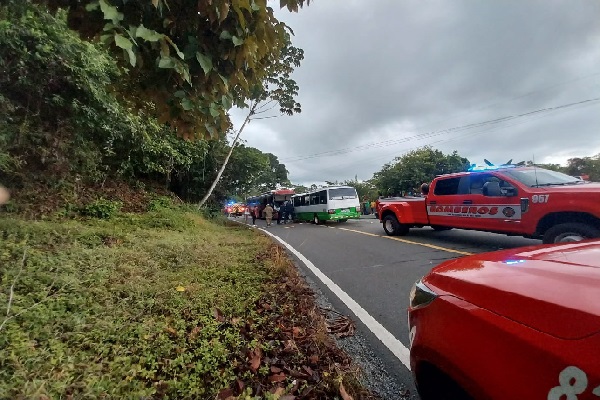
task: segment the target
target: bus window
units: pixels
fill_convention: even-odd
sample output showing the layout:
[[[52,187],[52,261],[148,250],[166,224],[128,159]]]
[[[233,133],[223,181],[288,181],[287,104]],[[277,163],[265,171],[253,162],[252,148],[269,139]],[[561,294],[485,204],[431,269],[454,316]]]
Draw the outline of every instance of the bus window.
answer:
[[[319,200],[319,204],[327,204],[327,191],[325,190],[318,192]]]
[[[310,196],[310,205],[318,205],[319,203],[319,194],[317,193],[315,193]]]
[[[329,198],[330,200],[339,199],[350,199],[357,198],[357,194],[356,189],[352,188],[337,188],[333,189],[329,189]]]

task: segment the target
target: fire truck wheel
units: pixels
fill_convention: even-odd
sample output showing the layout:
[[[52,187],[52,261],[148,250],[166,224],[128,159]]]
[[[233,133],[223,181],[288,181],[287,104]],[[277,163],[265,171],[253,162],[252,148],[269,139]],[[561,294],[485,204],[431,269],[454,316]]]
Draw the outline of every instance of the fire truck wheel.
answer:
[[[409,230],[408,226],[400,223],[394,215],[386,215],[383,220],[383,226],[385,231],[387,235],[391,236],[402,235],[406,235]]]
[[[452,227],[441,226],[437,225],[432,225],[431,227],[436,231],[445,231],[453,229]]]
[[[590,225],[582,223],[564,223],[553,226],[546,231],[543,237],[543,243],[546,244],[572,242],[600,237],[600,230]]]

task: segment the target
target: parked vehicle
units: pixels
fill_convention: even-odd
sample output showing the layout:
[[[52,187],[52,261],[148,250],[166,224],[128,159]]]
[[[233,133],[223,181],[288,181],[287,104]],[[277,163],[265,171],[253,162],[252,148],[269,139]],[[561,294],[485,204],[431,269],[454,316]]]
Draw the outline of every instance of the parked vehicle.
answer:
[[[247,206],[249,209],[251,214],[254,214],[256,218],[260,219],[263,218],[262,212],[267,204],[270,204],[277,210],[286,200],[289,201],[295,193],[293,189],[282,188],[269,191],[260,195],[247,198]],[[277,219],[278,215],[278,211],[275,211],[272,218]]]
[[[345,222],[349,219],[359,219],[361,214],[359,197],[354,187],[344,186],[334,186],[319,189],[309,192],[292,196],[295,216],[297,220],[311,221],[317,224],[330,220],[341,222]]]
[[[377,200],[377,212],[387,235],[406,235],[412,227],[430,226],[436,230],[446,230],[454,228],[469,229],[535,238],[542,238],[544,243],[568,242],[600,237],[600,184],[583,181],[562,173],[535,167],[502,166],[438,176],[429,184],[429,193],[424,197],[411,197]]]
[[[513,399],[583,400],[600,398],[600,277],[600,240],[545,246],[536,246],[471,256],[444,262],[415,284],[411,293],[408,313],[411,369],[422,400]]]

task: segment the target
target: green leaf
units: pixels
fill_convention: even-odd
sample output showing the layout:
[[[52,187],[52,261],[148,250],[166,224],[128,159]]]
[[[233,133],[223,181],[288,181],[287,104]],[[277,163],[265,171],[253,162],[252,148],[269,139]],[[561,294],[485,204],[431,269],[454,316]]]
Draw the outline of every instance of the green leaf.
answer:
[[[174,96],[178,98],[184,98],[186,95],[185,91],[181,90],[174,92]]]
[[[252,0],[251,5],[252,10],[254,11],[258,11],[260,10],[260,6],[258,6],[254,0]]]
[[[180,51],[178,47],[169,36],[163,35],[165,36],[163,36],[166,41],[167,42],[174,48],[178,56],[182,59],[186,58],[185,57],[184,54]]]
[[[209,110],[210,114],[214,117],[218,117],[220,113],[219,114],[218,105],[215,103],[211,103]]]
[[[94,2],[90,3],[85,6],[86,11],[90,12],[96,10],[100,7],[99,2],[95,1],[97,2]]]
[[[199,52],[196,52],[196,57],[206,75],[213,69],[213,65],[210,56],[206,56]]]
[[[234,0],[234,5],[236,5],[240,8],[247,9],[245,10],[251,11],[251,8],[249,0],[236,0],[235,2]]]
[[[160,59],[158,66],[160,68],[174,68],[175,66],[175,64],[171,58],[172,57],[164,57]]]
[[[133,51],[133,45],[131,41],[123,36],[119,34],[114,34],[115,44],[119,47],[123,49],[127,52],[129,56],[129,60],[131,65],[134,66],[136,65],[136,57],[134,52]]]
[[[225,30],[223,31],[222,31],[219,37],[222,40],[228,40],[232,38],[232,36],[230,32],[226,30]]]
[[[228,95],[223,95],[222,97],[222,101],[223,107],[227,110],[231,109],[232,107],[232,100],[230,96]]]
[[[244,43],[244,39],[238,38],[237,36],[233,36],[232,39],[232,41],[236,47]]]
[[[147,41],[154,42],[156,42],[164,38],[164,35],[157,32],[153,30],[151,30],[147,28],[142,25],[140,25],[137,29],[136,33],[136,37],[139,37]]]
[[[186,98],[183,98],[181,102],[182,108],[186,111],[192,110],[194,108],[194,104],[193,103],[190,99]]]
[[[115,24],[117,24],[124,19],[124,17],[123,13],[120,13],[116,7],[112,6],[105,1],[107,0],[99,0],[100,8],[104,15],[104,19],[106,19],[110,20]]]

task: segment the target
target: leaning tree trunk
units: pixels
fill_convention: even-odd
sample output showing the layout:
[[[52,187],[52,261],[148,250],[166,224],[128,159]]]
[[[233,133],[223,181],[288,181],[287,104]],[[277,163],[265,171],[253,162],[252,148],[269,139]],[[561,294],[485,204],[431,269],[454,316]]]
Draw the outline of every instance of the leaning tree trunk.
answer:
[[[204,205],[212,193],[219,181],[225,169],[241,134],[246,125],[249,123],[251,116],[254,114],[255,104],[250,110],[242,125],[238,131],[234,139],[230,149],[220,169],[219,170],[217,175],[206,194],[199,202],[197,207],[200,208]]]

